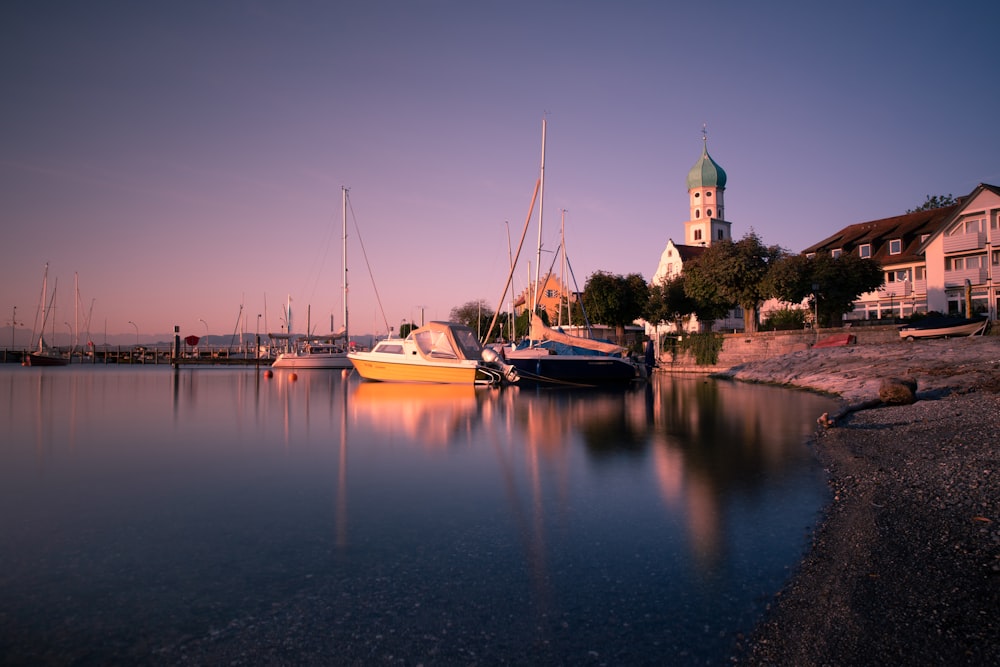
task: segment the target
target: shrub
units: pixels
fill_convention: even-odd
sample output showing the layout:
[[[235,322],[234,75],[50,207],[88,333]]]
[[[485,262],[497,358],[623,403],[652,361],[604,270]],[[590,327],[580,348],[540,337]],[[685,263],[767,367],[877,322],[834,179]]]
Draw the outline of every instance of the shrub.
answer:
[[[719,354],[722,348],[724,338],[722,335],[714,332],[687,334],[680,342],[680,347],[694,356],[697,365],[715,365],[718,361]]]
[[[787,308],[770,312],[762,328],[765,330],[782,331],[793,330],[800,330],[804,328],[807,318],[807,313],[805,309],[799,308]]]

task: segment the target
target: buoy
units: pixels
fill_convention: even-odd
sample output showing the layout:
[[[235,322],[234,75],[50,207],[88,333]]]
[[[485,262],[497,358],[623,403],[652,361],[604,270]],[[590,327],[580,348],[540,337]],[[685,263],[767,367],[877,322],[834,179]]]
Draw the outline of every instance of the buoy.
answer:
[[[271,378],[273,375],[273,371],[269,369],[264,372],[264,377],[267,378]]]
[[[293,373],[290,374],[289,379],[292,381],[296,381],[297,379],[297,374],[293,372]]]

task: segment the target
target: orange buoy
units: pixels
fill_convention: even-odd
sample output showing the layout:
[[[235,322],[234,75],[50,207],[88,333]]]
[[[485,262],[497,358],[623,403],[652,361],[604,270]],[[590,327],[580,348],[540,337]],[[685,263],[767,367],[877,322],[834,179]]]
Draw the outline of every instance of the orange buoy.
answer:
[[[271,378],[273,375],[273,371],[269,369],[264,372],[264,377],[267,378]]]
[[[293,373],[290,374],[289,379],[292,381],[296,381],[297,379],[297,374],[293,372]]]

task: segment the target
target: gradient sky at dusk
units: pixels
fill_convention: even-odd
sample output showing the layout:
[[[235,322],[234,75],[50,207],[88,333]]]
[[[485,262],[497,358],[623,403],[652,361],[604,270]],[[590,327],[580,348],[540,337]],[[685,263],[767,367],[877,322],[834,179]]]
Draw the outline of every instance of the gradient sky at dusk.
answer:
[[[345,2],[15,2],[0,12],[0,314],[32,326],[46,261],[51,289],[58,278],[57,334],[74,322],[74,274],[78,274],[82,318],[92,307],[91,338],[102,343],[103,332],[167,339],[176,323],[184,334],[232,334],[243,303],[250,334],[266,308],[266,329],[279,331],[282,305],[291,294],[297,331],[303,331],[309,304],[315,333],[328,333],[330,313],[341,326],[341,185],[350,188],[351,333],[384,332],[385,325],[368,273],[370,265],[389,327],[414,318],[446,319],[452,307],[481,298],[496,306],[508,271],[508,227],[515,246],[524,224],[540,163],[542,117],[548,118],[544,248],[558,247],[560,211],[565,208],[567,247],[579,288],[595,270],[652,277],[667,239],[681,241],[688,210],[685,177],[702,152],[702,124],[707,124],[709,153],[727,171],[726,214],[737,239],[753,229],[766,241],[797,252],[848,224],[900,214],[935,194],[967,195],[980,181],[1000,185],[998,5],[992,2],[520,2],[385,1]],[[537,242],[537,211],[514,279],[523,290]]]

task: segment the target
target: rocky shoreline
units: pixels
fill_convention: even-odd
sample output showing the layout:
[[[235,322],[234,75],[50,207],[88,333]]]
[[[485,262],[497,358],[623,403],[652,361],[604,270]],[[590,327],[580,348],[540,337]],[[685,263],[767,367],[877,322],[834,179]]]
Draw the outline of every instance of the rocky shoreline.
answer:
[[[829,474],[834,498],[813,538],[811,548],[788,586],[773,600],[767,615],[733,660],[746,665],[1000,665],[1000,436],[1000,337],[984,337],[808,350],[734,368],[721,375],[744,381],[773,383],[838,394],[843,400],[843,410],[818,429],[814,450]],[[878,387],[887,376],[916,380],[918,401],[910,405],[879,406]]]

